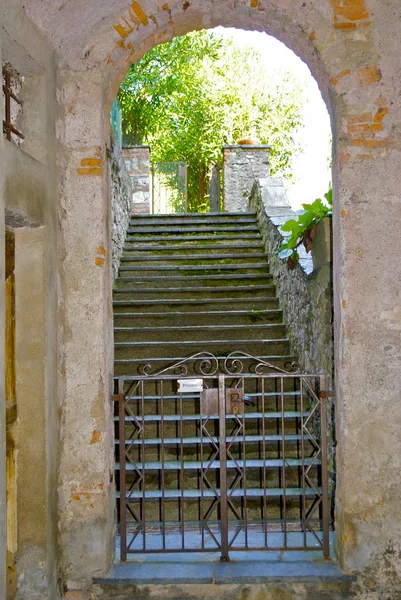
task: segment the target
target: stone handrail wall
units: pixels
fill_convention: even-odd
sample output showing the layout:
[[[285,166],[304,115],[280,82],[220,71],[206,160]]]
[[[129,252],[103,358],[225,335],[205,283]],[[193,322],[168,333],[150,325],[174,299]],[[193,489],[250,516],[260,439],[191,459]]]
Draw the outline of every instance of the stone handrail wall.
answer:
[[[250,209],[256,212],[261,229],[266,252],[269,258],[270,269],[276,284],[277,294],[283,313],[283,318],[290,339],[291,351],[300,364],[303,371],[309,373],[323,373],[327,378],[328,385],[332,386],[333,370],[332,288],[332,271],[330,263],[325,260],[318,268],[314,268],[310,256],[300,252],[301,257],[300,262],[292,272],[288,267],[285,260],[280,259],[277,254],[284,238],[279,228],[287,219],[297,217],[291,209],[281,181],[270,178],[256,180],[252,190],[250,200]],[[318,236],[316,240],[317,245],[325,246],[319,238],[327,231],[327,226],[323,221],[319,227]],[[319,265],[319,257],[325,253],[321,251],[314,261],[315,265]]]
[[[116,136],[112,132],[111,137],[111,145],[109,159],[110,187],[111,193],[112,229],[112,260],[113,280],[117,277],[119,266],[127,231],[133,204],[133,193],[131,179],[128,173],[124,159]]]

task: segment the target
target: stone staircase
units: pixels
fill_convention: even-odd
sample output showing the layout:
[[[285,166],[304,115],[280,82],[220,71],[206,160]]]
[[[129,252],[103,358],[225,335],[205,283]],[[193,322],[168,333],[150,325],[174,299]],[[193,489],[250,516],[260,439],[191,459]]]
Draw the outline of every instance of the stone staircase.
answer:
[[[135,375],[140,364],[150,363],[154,369],[199,351],[204,350],[223,357],[235,350],[242,350],[281,366],[289,359],[289,345],[275,293],[275,287],[271,276],[255,214],[251,213],[155,216],[140,215],[132,217],[114,293],[115,343],[115,375]]]

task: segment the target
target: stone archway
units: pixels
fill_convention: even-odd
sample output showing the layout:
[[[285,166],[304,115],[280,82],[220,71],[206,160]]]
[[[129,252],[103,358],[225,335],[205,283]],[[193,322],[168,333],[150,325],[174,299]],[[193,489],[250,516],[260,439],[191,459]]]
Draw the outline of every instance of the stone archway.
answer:
[[[88,3],[85,15],[80,15],[79,3],[70,2],[68,7],[46,6],[27,0],[27,13],[47,34],[59,50],[58,91],[58,141],[60,242],[59,247],[60,283],[59,314],[59,387],[63,408],[60,448],[59,511],[63,577],[76,585],[107,569],[113,556],[114,513],[113,490],[112,412],[110,403],[112,359],[110,232],[106,164],[108,114],[111,102],[128,66],[154,45],[191,30],[223,25],[265,31],[289,45],[309,66],[326,100],[332,120],[334,153],[333,181],[335,194],[334,239],[336,383],[338,426],[338,473],[337,536],[339,561],[345,569],[376,573],[375,578],[384,577],[384,560],[393,561],[400,535],[396,464],[392,451],[397,415],[397,347],[399,331],[399,301],[391,267],[391,256],[397,265],[395,247],[388,248],[387,238],[396,238],[400,199],[396,181],[400,166],[400,104],[394,58],[392,14],[400,14],[395,0],[387,0],[384,13],[376,0],[363,0],[292,3],[285,0],[233,0],[178,2],[103,2],[95,8]]]

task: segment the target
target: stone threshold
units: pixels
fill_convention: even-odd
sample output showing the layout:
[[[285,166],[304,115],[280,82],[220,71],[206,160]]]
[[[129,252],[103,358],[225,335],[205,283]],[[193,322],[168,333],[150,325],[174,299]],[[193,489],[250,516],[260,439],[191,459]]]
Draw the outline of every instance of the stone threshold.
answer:
[[[198,556],[202,553],[188,553],[180,555],[139,555],[124,563],[115,563],[106,577],[94,578],[94,584],[107,585],[144,585],[216,584],[264,584],[279,583],[283,584],[302,583],[351,583],[357,580],[355,576],[342,573],[334,561],[315,558],[317,553],[297,552],[280,553],[252,552],[232,552],[230,563],[220,563],[218,556],[209,554]],[[268,559],[265,554],[273,554]]]

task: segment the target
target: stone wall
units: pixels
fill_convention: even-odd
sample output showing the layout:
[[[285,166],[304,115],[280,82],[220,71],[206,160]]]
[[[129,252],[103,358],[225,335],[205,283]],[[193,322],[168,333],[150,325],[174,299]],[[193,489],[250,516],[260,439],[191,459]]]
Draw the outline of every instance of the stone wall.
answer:
[[[113,279],[117,278],[119,266],[133,205],[133,198],[132,181],[127,171],[126,164],[119,145],[117,138],[112,131],[111,138],[111,147],[109,163],[111,198],[112,224],[112,261]]]
[[[132,213],[150,213],[151,209],[150,184],[150,150],[149,146],[134,146],[129,148],[124,148],[122,151],[128,173],[131,179],[133,194],[133,200]]]
[[[303,247],[299,247],[300,261],[294,270],[290,270],[285,260],[278,258],[278,253],[284,238],[279,227],[290,218],[296,218],[296,214],[292,210],[281,180],[268,178],[256,180],[252,189],[249,206],[250,210],[256,211],[263,238],[263,242],[269,259],[269,266],[276,285],[276,290],[290,342],[291,353],[300,365],[302,372],[325,374],[327,389],[331,390],[333,385],[333,349],[331,235],[330,220],[326,219],[318,225],[318,231],[312,251],[314,257],[304,251]],[[330,480],[334,480],[335,466],[335,424],[334,405],[328,401],[327,408],[328,465]]]
[[[256,211],[261,228],[266,251],[269,258],[270,270],[276,283],[277,293],[290,340],[292,353],[300,364],[303,371],[311,373],[324,373],[328,379],[329,386],[332,382],[333,364],[332,287],[331,264],[327,262],[315,270],[311,263],[311,258],[302,253],[300,262],[295,269],[291,271],[284,260],[276,256],[284,239],[279,227],[290,218],[297,217],[288,204],[277,204],[277,196],[272,196],[269,179],[259,179],[253,186],[250,202],[250,209]],[[285,201],[287,197],[281,196],[280,201]],[[325,229],[320,233],[324,234]]]
[[[224,189],[224,212],[245,212],[247,209],[248,198],[253,186],[255,179],[268,177],[270,172],[269,163],[269,146],[265,145],[232,145],[223,147],[223,167]]]

